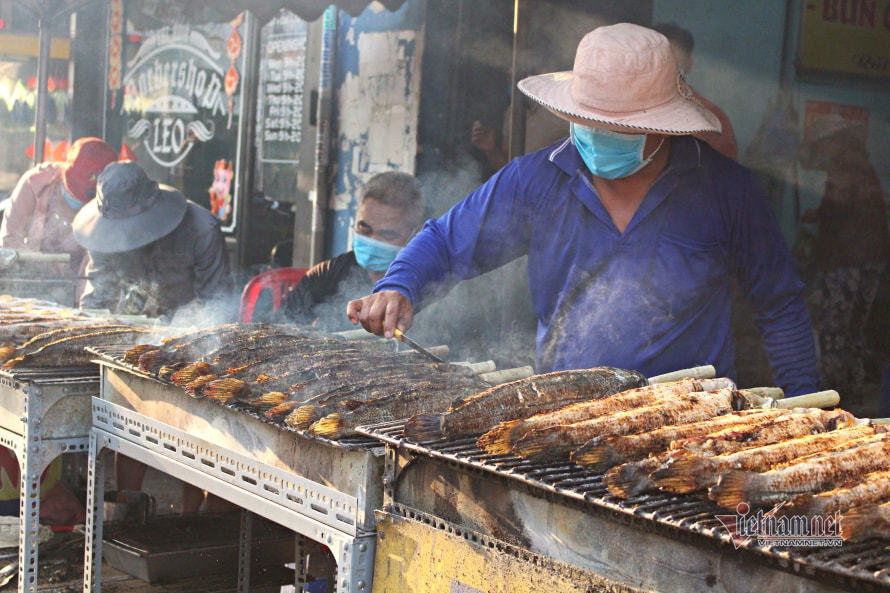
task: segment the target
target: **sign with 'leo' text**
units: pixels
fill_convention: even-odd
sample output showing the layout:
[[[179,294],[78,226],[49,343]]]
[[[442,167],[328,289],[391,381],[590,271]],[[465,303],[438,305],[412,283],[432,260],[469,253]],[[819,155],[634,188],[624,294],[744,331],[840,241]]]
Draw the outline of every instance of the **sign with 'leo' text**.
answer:
[[[241,78],[245,64],[243,45],[244,18],[240,17],[228,23],[168,26],[145,34],[125,65],[122,81],[123,98],[120,114],[123,119],[123,141],[132,148],[140,163],[153,178],[181,189],[189,199],[208,208],[218,217],[224,231],[233,231],[237,210],[240,113],[242,100]],[[224,189],[214,176],[221,167],[229,171],[228,182]]]

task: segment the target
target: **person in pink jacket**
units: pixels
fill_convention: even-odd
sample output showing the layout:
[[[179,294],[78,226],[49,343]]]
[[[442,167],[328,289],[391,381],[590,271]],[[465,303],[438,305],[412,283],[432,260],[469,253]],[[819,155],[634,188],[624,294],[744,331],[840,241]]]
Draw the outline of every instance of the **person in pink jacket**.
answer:
[[[81,207],[95,196],[97,175],[110,163],[117,160],[117,153],[112,147],[98,138],[84,137],[73,143],[69,151],[67,161],[60,163],[43,163],[27,171],[20,179],[10,196],[10,204],[5,213],[0,230],[0,247],[47,253],[67,253],[71,255],[71,271],[79,271],[87,253],[75,240],[71,225],[75,215]]]

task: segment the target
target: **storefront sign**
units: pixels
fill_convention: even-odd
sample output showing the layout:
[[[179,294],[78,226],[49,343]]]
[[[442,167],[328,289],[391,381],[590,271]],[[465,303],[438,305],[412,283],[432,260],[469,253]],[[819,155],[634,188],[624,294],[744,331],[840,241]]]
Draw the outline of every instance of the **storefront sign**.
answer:
[[[132,148],[143,166],[157,180],[178,184],[174,168],[182,171],[182,188],[190,199],[209,207],[220,220],[223,230],[233,230],[238,181],[236,162],[241,103],[240,73],[245,69],[242,49],[244,20],[240,17],[231,22],[193,26],[181,25],[163,28],[146,34],[131,59],[126,62],[123,83],[124,142]],[[220,160],[224,161],[222,167],[230,172],[231,192],[223,196],[218,189],[211,193],[211,183]],[[208,204],[212,196],[214,204]]]
[[[874,77],[890,77],[890,0],[804,0],[799,58],[802,68],[849,73]]]

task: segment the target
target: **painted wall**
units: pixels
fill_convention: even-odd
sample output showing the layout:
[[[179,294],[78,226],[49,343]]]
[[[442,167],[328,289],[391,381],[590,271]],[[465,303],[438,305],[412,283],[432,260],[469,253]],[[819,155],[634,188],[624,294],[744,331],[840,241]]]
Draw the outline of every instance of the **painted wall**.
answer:
[[[792,0],[793,14],[789,39],[789,58],[784,65],[781,59],[786,2],[776,0],[655,0],[653,22],[672,21],[689,30],[695,38],[694,66],[689,76],[690,83],[705,96],[720,106],[730,117],[738,139],[741,162],[749,164],[746,153],[751,146],[758,128],[769,113],[770,103],[779,93],[780,72],[784,69],[792,101],[798,115],[800,129],[807,99],[856,105],[869,109],[868,145],[872,163],[881,175],[885,194],[890,196],[890,85],[885,81],[856,79],[834,75],[804,76],[795,72],[794,61],[797,52],[803,0]],[[825,173],[799,169],[787,172],[789,180],[797,176],[802,211],[816,206],[822,193]],[[798,225],[794,218],[793,191],[789,186],[777,208],[787,240],[793,241]],[[818,10],[824,0],[808,0]]]
[[[338,127],[333,159],[335,167],[334,189],[330,204],[332,211],[328,236],[327,257],[345,252],[351,244],[351,229],[361,187],[372,176],[381,172],[395,170],[414,174],[417,148],[417,128],[420,99],[420,68],[423,49],[423,0],[409,0],[397,12],[390,12],[374,2],[354,20],[341,10],[339,17],[335,83],[335,120]]]

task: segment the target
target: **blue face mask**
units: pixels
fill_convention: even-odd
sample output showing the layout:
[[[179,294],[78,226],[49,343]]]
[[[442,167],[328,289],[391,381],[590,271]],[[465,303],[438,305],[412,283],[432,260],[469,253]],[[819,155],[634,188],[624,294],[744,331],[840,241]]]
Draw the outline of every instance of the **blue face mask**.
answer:
[[[385,272],[402,248],[399,246],[373,239],[356,233],[353,238],[353,248],[357,262],[362,268],[374,272]]]
[[[660,144],[647,159],[642,158],[647,135],[643,134],[627,134],[583,126],[572,123],[570,128],[572,141],[590,171],[593,175],[607,179],[615,179],[629,176],[649,164],[662,145]]]
[[[64,197],[67,204],[75,211],[79,211],[85,204],[85,203],[77,199],[69,193],[67,189],[62,185],[62,194]]]

